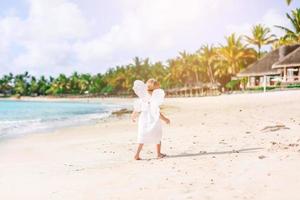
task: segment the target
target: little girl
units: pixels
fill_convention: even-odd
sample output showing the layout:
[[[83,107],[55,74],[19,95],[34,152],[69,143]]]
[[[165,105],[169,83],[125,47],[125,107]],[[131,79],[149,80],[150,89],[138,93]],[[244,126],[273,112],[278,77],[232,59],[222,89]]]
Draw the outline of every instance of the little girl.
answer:
[[[169,124],[170,120],[161,113],[159,107],[163,102],[165,94],[163,90],[159,88],[160,86],[159,82],[154,79],[149,79],[146,84],[139,80],[136,80],[134,83],[133,89],[136,94],[139,98],[139,99],[135,101],[134,105],[134,109],[132,115],[132,120],[134,123],[139,115],[138,126],[138,146],[136,154],[134,157],[135,160],[140,160],[140,153],[144,144],[149,143],[156,144],[157,154],[157,158],[162,158],[167,155],[161,153],[161,147],[162,129],[160,119],[164,121],[165,123]]]

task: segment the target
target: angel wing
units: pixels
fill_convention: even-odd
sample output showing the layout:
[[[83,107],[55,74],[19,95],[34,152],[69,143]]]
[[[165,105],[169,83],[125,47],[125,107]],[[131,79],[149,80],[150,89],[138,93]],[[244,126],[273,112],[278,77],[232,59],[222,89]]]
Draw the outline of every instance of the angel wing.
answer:
[[[160,108],[159,106],[163,103],[164,99],[165,93],[162,89],[157,89],[153,91],[150,101],[151,102],[150,105],[150,111],[152,116],[155,120],[159,120],[160,114]]]
[[[160,89],[155,89],[152,94],[151,98],[151,102],[155,104],[156,106],[160,106],[164,101],[165,94],[164,90]]]
[[[135,81],[134,82],[133,89],[135,93],[138,97],[142,99],[146,97],[147,95],[147,85],[143,82],[141,80],[137,80]]]

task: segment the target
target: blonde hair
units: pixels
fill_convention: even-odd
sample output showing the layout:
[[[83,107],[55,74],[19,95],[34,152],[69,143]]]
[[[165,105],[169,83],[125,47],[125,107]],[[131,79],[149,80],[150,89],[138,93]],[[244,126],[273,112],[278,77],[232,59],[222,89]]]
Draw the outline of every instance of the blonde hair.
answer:
[[[146,82],[148,89],[148,91],[152,92],[154,90],[160,88],[160,83],[155,79],[152,78],[150,79]]]

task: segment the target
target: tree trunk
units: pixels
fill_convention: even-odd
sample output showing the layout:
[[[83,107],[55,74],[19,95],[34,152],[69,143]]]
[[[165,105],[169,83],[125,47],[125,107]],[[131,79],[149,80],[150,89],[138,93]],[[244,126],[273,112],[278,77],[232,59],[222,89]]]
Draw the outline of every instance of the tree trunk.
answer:
[[[208,75],[209,73],[210,82],[213,83],[215,82],[213,73],[212,68],[209,63],[208,65],[208,73],[209,71]]]
[[[261,55],[261,48],[262,47],[258,46],[258,59],[260,59]]]

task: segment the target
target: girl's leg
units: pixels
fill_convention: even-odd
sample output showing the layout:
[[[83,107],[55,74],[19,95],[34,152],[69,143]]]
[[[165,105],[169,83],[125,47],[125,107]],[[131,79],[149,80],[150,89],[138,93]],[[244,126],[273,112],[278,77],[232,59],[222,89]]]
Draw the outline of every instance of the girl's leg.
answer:
[[[166,156],[166,155],[161,153],[161,141],[160,143],[156,145],[157,155],[158,158],[162,158]]]
[[[157,155],[159,156],[161,153],[161,141],[160,143],[156,145]]]
[[[139,144],[138,147],[136,154],[134,157],[135,160],[141,160],[140,156],[139,156],[141,151],[143,147],[143,144]]]

